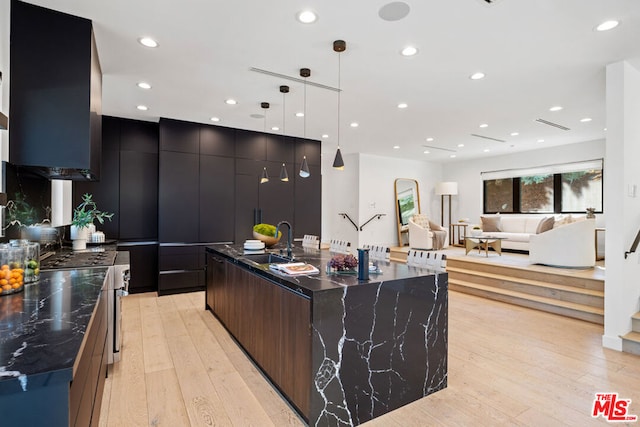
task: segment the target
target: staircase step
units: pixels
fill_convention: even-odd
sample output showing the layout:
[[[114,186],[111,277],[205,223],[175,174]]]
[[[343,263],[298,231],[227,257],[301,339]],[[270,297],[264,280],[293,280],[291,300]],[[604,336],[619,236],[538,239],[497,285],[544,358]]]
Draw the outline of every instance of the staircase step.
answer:
[[[604,324],[604,309],[576,303],[509,290],[456,279],[449,276],[449,288],[452,290],[484,297],[548,312],[588,321],[593,323]]]
[[[599,290],[588,289],[566,285],[504,275],[452,267],[448,266],[447,269],[450,279],[469,281],[482,285],[495,287],[538,296],[552,298],[574,303],[588,305],[600,308],[604,308],[604,292]]]
[[[569,286],[602,291],[604,290],[604,279],[585,277],[578,277],[574,274],[575,270],[569,269],[555,268],[549,272],[550,267],[531,265],[526,267],[485,262],[469,258],[453,256],[449,256],[447,260],[448,267],[459,268],[476,271],[504,275],[513,278],[515,277]]]
[[[632,331],[640,333],[640,312],[638,312],[633,315],[632,316]]]
[[[629,353],[640,355],[640,332],[632,331],[621,337],[623,342],[622,347],[623,351]]]

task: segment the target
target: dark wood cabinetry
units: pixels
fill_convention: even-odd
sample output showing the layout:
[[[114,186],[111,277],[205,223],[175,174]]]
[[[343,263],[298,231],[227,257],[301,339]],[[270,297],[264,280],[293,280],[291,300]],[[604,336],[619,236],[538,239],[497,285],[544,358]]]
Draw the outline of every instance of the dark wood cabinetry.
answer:
[[[234,175],[234,159],[230,157],[223,157],[211,155],[206,155],[201,153],[199,159],[199,217],[199,240],[205,242],[233,242],[235,221],[233,213],[236,196],[233,185]]]
[[[102,77],[90,20],[29,4],[21,1],[13,0],[11,4],[10,68],[10,108],[11,114],[9,162],[17,165],[44,168],[58,168],[54,176],[66,169],[67,178],[86,179],[87,172],[94,180],[100,176],[101,98]],[[84,170],[76,175],[70,172]]]
[[[158,287],[158,246],[156,243],[134,242],[124,242],[117,245],[117,251],[128,251],[130,256],[130,272],[129,293],[140,293],[157,291]]]
[[[77,368],[69,392],[69,425],[80,426],[98,425],[105,379],[107,371],[106,341],[107,337],[107,313],[106,288],[101,295],[95,309],[92,320],[86,333],[84,343],[77,358]]]
[[[215,255],[207,254],[207,271],[206,300],[207,308],[215,314],[253,359],[292,403],[304,414],[308,414],[311,385],[311,304],[308,299]]]

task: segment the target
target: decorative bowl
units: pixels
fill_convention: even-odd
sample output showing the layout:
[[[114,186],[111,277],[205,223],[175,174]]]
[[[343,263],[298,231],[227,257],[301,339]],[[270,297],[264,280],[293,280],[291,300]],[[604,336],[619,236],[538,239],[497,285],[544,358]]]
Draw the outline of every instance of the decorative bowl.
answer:
[[[278,231],[278,237],[271,236],[267,236],[260,234],[255,231],[253,231],[253,237],[263,242],[264,242],[265,246],[267,247],[271,247],[279,242],[279,241],[282,236],[282,232]]]

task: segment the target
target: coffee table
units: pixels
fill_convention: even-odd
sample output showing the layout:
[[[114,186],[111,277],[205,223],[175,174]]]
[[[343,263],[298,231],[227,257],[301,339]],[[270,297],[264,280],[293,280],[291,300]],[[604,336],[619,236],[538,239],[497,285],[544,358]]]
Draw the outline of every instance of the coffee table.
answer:
[[[464,240],[465,244],[465,256],[472,250],[476,248],[478,249],[478,253],[481,253],[481,250],[484,249],[486,258],[488,256],[488,250],[490,247],[496,251],[501,257],[501,241],[505,237],[479,236],[465,236]]]

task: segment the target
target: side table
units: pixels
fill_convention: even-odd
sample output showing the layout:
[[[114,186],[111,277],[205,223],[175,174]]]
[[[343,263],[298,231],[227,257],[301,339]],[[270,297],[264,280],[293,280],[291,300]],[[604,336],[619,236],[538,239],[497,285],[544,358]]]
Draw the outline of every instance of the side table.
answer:
[[[450,242],[448,243],[452,246],[460,246],[460,247],[464,246],[464,239],[466,235],[466,229],[469,224],[463,223],[453,223],[455,224],[450,224],[449,237]],[[457,230],[457,235],[456,233]]]

